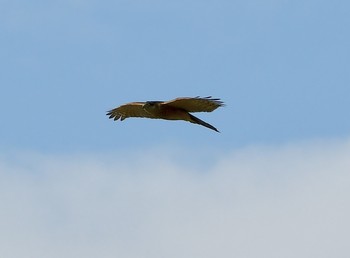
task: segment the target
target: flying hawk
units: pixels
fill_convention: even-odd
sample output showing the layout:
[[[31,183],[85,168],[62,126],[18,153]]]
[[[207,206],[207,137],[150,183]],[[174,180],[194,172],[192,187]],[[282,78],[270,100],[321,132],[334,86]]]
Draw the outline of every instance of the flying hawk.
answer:
[[[155,101],[137,102],[133,102],[122,105],[107,112],[110,119],[118,120],[119,119],[122,121],[127,118],[132,117],[139,117],[156,119],[175,120],[182,120],[201,125],[211,129],[217,132],[219,132],[215,127],[201,120],[189,113],[196,112],[211,112],[219,107],[224,106],[224,103],[220,99],[209,96],[204,98],[198,97],[190,98],[192,97],[184,97],[178,98],[168,101]]]

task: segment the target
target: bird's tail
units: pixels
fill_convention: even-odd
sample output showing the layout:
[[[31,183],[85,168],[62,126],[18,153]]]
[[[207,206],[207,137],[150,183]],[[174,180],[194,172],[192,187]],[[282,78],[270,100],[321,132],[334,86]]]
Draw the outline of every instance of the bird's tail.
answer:
[[[193,123],[201,125],[213,130],[217,132],[219,132],[216,128],[208,123],[207,123],[196,117],[190,114],[189,113],[190,117],[190,122]]]

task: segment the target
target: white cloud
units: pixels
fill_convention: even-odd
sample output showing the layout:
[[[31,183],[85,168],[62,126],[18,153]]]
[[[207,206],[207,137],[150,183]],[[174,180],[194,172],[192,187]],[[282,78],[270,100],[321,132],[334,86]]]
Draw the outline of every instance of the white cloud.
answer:
[[[26,154],[19,155],[16,159],[3,156],[0,160],[0,201],[1,205],[0,220],[0,257],[45,257],[49,258],[72,257],[235,257],[350,257],[350,248],[348,243],[350,228],[350,141],[299,144],[279,147],[261,147],[239,150],[221,157],[217,156],[215,164],[200,171],[198,167],[181,164],[181,159],[172,160],[172,156],[153,149],[145,156],[139,154],[133,159],[131,153],[123,157],[122,152],[107,157],[86,155],[70,157]]]

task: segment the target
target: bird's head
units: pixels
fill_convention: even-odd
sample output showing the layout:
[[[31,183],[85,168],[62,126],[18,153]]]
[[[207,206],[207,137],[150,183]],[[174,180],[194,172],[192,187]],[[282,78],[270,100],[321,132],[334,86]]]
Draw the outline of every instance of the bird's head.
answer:
[[[147,101],[142,107],[145,111],[150,112],[151,112],[157,109],[158,108],[158,104],[161,102],[157,101]]]

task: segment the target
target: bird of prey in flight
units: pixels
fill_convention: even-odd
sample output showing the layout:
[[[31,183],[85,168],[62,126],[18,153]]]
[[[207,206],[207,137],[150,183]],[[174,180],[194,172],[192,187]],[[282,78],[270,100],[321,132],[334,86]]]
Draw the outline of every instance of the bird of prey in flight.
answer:
[[[203,97],[205,98],[197,97],[192,98],[190,97],[184,97],[178,98],[168,101],[155,101],[137,102],[133,102],[122,105],[107,112],[110,119],[118,120],[119,119],[122,121],[127,118],[132,117],[139,117],[156,119],[175,120],[182,120],[201,125],[211,129],[217,132],[219,132],[215,127],[201,120],[189,113],[196,112],[211,112],[219,107],[224,106],[224,103],[219,99],[210,97]]]

